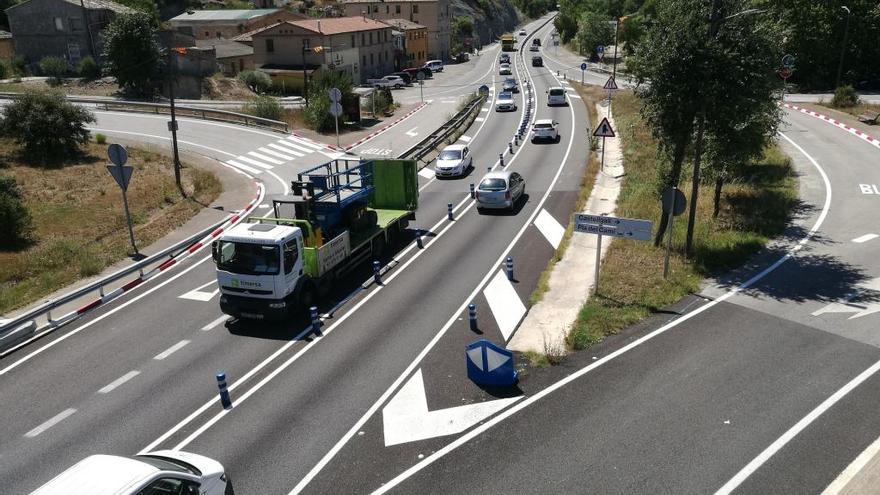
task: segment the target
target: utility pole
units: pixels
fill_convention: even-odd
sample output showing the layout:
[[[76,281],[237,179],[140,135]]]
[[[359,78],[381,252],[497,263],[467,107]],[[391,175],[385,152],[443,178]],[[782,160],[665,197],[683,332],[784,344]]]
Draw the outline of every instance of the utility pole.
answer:
[[[842,9],[846,11],[846,16],[845,27],[838,68],[837,71],[835,88],[840,87],[841,81],[842,72],[844,60],[848,37],[848,30],[850,21],[851,11],[847,6],[841,6],[841,10]]]
[[[303,39],[302,52],[303,76],[303,95],[305,100],[305,104],[307,107],[309,102],[308,99],[308,78],[306,62],[305,56],[307,49],[306,45]]]
[[[174,85],[176,81],[176,70],[177,56],[173,54],[186,54],[186,48],[172,48],[170,52],[170,59],[171,67],[169,72],[170,76],[168,83],[171,121],[167,124],[172,135],[173,164],[176,184],[182,196],[186,198],[186,194],[182,186],[181,179],[181,168],[177,136],[178,124],[176,120],[174,90]]]

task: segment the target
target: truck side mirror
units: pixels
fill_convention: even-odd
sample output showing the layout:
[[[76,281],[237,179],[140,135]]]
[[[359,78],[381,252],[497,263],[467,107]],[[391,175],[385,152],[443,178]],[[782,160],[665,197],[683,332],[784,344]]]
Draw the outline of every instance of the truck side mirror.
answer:
[[[219,258],[219,248],[218,241],[214,241],[213,240],[211,249],[212,251],[212,258],[215,263],[217,263]]]

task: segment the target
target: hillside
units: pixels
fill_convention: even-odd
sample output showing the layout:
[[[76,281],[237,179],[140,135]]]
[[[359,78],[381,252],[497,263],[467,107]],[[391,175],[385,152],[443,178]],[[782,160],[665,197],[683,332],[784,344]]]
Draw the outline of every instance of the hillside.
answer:
[[[511,1],[502,0],[451,0],[452,17],[467,17],[472,19],[476,36],[483,45],[490,43],[502,34],[513,31],[520,22],[521,16]]]

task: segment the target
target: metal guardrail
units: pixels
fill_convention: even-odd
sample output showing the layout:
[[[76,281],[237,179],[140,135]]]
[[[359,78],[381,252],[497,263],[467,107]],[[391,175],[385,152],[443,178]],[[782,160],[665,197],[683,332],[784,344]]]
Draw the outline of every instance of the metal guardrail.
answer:
[[[39,329],[51,327],[67,322],[59,320],[52,320],[51,311],[98,290],[100,297],[105,297],[104,290],[106,286],[123,278],[135,272],[139,272],[143,277],[145,268],[160,262],[167,262],[206,236],[211,234],[224,223],[228,221],[228,217],[217,222],[208,228],[161,251],[132,265],[53,300],[51,300],[16,317],[8,320],[0,320],[0,353],[17,344],[37,331],[36,319],[44,315],[48,315],[48,323]]]
[[[287,132],[290,128],[286,122],[262,118],[246,114],[224,110],[195,107],[184,105],[175,105],[175,111],[178,116],[193,117],[210,120],[229,122]],[[123,111],[160,114],[170,114],[170,105],[164,103],[142,102],[118,100],[111,101],[71,96],[66,96],[67,101],[74,103],[88,104],[109,111]],[[14,99],[21,93],[0,92],[0,99]]]
[[[486,98],[483,94],[460,111],[448,121],[424,139],[412,147],[402,153],[399,157],[401,159],[413,159],[419,161],[435,149],[437,145],[453,133],[470,117],[473,112],[479,111]]]

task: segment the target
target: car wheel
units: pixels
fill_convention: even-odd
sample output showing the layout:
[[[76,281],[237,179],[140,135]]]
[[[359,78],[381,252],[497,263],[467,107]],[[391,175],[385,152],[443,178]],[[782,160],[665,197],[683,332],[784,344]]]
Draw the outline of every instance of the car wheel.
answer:
[[[558,133],[555,138],[555,142],[558,143],[560,142],[561,138],[561,137]]]

